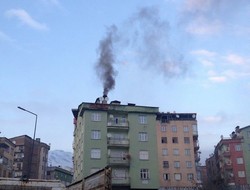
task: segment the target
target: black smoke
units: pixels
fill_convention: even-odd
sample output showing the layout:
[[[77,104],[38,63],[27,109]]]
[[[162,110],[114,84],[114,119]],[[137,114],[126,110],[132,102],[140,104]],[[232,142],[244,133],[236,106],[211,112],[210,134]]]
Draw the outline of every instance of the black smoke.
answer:
[[[117,34],[116,36],[117,31],[117,27],[114,25],[108,28],[107,27],[107,32],[105,38],[100,41],[99,48],[99,58],[96,66],[96,70],[98,75],[102,81],[103,83],[103,95],[107,95],[110,90],[114,89],[115,85],[115,78],[116,72],[113,65],[115,62],[114,48],[114,44],[117,39]]]

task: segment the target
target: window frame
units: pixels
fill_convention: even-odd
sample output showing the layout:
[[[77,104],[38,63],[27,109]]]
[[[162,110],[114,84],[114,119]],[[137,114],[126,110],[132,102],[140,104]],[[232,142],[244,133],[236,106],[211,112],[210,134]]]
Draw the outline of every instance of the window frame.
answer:
[[[141,150],[140,152],[139,150],[139,159],[142,160],[149,160],[149,151],[145,150]]]
[[[101,159],[101,149],[99,148],[92,148],[90,154],[90,158],[93,159]]]
[[[138,136],[140,142],[147,142],[148,140],[148,133],[146,132],[139,132],[138,134],[139,138]]]
[[[143,180],[149,180],[150,178],[150,174],[149,169],[145,168],[141,168],[143,169],[140,169],[140,179]]]
[[[91,130],[91,139],[94,140],[100,140],[101,138],[101,131],[99,130]]]

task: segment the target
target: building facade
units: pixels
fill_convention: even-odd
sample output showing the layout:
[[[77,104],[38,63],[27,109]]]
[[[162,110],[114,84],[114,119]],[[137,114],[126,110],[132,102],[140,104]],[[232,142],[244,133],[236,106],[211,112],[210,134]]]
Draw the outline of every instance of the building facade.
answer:
[[[39,138],[33,141],[34,140],[30,137],[26,135],[21,135],[23,136],[14,137],[10,139],[15,145],[14,156],[14,177],[16,178],[20,178],[41,179],[46,179],[46,171],[48,163],[48,152],[50,148],[50,146],[42,142],[41,142]]]
[[[245,165],[245,168],[247,180],[247,183],[250,184],[250,125],[245,127],[244,127],[237,130],[242,137],[243,139],[242,146],[243,154],[243,158],[245,162],[244,161]]]
[[[196,183],[196,162],[199,161],[198,148],[199,150],[196,114],[180,114],[181,118],[171,120],[172,114],[159,114],[159,107],[139,106],[132,104],[123,105],[118,101],[112,101],[108,104],[104,96],[97,99],[95,103],[88,103],[84,102],[79,105],[78,109],[72,109],[74,117],[74,140],[73,145],[74,155],[73,159],[74,171],[73,182],[81,180],[93,173],[107,166],[112,167],[112,189],[158,189],[161,187],[195,187]],[[167,146],[163,141],[162,137],[166,137],[169,140]],[[165,126],[168,134],[164,130],[164,136],[161,128]],[[169,157],[163,157],[163,151]],[[170,132],[173,125],[175,127],[174,131]],[[168,120],[164,120],[165,116],[169,116]],[[181,158],[186,154],[185,159]]]
[[[73,176],[72,172],[69,171],[64,169],[61,167],[53,166],[51,166],[47,168],[47,180],[59,180],[66,186],[70,185],[72,181]]]
[[[14,154],[15,144],[13,144],[10,140],[5,137],[0,137],[0,177],[6,177],[10,178],[13,177],[13,170]]]
[[[178,187],[178,189],[193,188],[198,187],[197,173],[196,169],[200,160],[199,150],[198,135],[196,115],[195,113],[158,113],[157,116],[157,127],[156,125],[157,133],[159,173],[161,175],[159,176],[161,189],[166,189]]]
[[[75,118],[74,142],[73,146],[74,152],[74,181],[80,180],[108,165],[112,167],[112,183],[113,189],[158,189],[159,185],[158,160],[157,151],[157,142],[155,126],[156,126],[156,113],[159,111],[157,107],[136,106],[135,104],[121,105],[119,101],[112,101],[109,105],[105,102],[96,101],[96,103],[82,103],[78,108],[72,110]]]

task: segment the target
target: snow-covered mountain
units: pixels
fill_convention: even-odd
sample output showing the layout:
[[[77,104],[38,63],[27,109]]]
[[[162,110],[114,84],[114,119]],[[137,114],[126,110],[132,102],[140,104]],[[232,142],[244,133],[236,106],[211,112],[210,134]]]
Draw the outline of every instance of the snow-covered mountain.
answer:
[[[48,165],[51,166],[59,166],[63,168],[68,170],[72,170],[73,169],[73,165],[72,158],[73,154],[72,152],[68,152],[61,150],[50,150],[49,152],[48,161]]]

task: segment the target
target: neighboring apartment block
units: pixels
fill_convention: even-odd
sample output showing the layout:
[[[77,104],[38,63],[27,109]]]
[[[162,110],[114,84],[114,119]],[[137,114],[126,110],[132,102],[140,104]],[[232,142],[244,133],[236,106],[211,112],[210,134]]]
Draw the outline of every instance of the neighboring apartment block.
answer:
[[[157,113],[157,134],[159,166],[160,182],[160,187],[181,187],[183,188],[196,187],[197,185],[196,167],[198,162],[200,161],[198,137],[197,122],[195,113]]]
[[[97,99],[95,103],[88,103],[84,102],[79,105],[78,109],[72,109],[74,117],[74,141],[73,145],[74,153],[73,161],[74,167],[74,172],[73,181],[76,182],[103,168],[108,165],[112,168],[112,189],[158,189],[165,186],[171,187],[176,186],[182,182],[183,186],[193,186],[196,176],[195,163],[195,159],[197,159],[198,141],[196,114],[188,115],[188,122],[183,121],[173,121],[170,119],[166,122],[162,120],[164,115],[159,114],[159,107],[139,106],[132,104],[123,105],[118,101],[112,101],[108,104],[105,96]],[[161,136],[161,123],[165,123],[168,131],[171,130],[172,124],[176,127],[175,131],[168,134],[169,136]],[[169,154],[169,159],[162,159],[163,148],[168,149],[164,154]],[[164,144],[161,137],[169,138],[169,144]],[[183,153],[187,154],[185,159],[181,159]],[[167,165],[171,165],[171,170],[166,170]],[[178,142],[175,145],[175,136]],[[187,117],[181,114],[181,118]],[[190,142],[185,144],[185,140]],[[170,155],[170,153],[180,155]],[[175,176],[176,182],[173,181]],[[185,132],[182,130],[190,130]],[[163,162],[168,160],[168,163]]]
[[[66,186],[71,184],[73,176],[72,172],[69,171],[59,166],[58,167],[56,166],[51,166],[47,168],[47,180],[59,180]]]
[[[0,177],[6,177],[10,178],[13,177],[13,168],[14,156],[14,152],[15,144],[13,144],[10,140],[5,137],[0,137]]]
[[[48,152],[50,148],[50,146],[42,142],[41,142],[39,138],[33,141],[34,140],[30,137],[26,135],[21,135],[23,136],[14,137],[9,139],[15,144],[14,157],[14,177],[16,178],[20,178],[41,179],[46,179],[46,172],[48,160]]]
[[[209,168],[208,173],[209,179],[211,180],[210,182],[222,188],[224,186],[235,186],[248,187],[249,183],[248,181],[250,176],[248,172],[249,162],[250,156],[249,158],[250,146],[250,126],[241,129],[237,126],[235,130],[231,134],[230,138],[225,138],[221,135],[221,139],[215,147],[214,154],[209,157],[206,161],[206,167]]]

